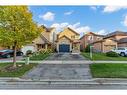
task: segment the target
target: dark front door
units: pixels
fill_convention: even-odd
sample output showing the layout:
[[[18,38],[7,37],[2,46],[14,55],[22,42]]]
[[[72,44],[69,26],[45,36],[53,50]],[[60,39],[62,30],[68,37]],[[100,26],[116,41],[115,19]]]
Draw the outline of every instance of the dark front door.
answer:
[[[60,46],[59,44],[59,52],[69,52],[70,50],[70,45],[65,44],[61,44]]]

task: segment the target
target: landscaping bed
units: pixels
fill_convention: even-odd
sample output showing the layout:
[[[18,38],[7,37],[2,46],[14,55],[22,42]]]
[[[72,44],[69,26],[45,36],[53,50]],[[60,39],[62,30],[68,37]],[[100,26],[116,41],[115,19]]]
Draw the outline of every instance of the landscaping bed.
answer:
[[[92,75],[94,78],[127,78],[127,64],[120,64],[106,63],[99,63],[97,64],[90,64],[90,67]]]
[[[35,66],[38,64],[32,64],[26,65],[23,63],[17,63],[17,67],[14,68],[13,65],[13,63],[0,63],[0,77],[19,77],[23,75],[25,74],[23,73],[25,73],[31,69]]]
[[[26,56],[29,56],[30,58],[30,60],[37,61],[37,60],[40,61],[44,60],[46,58],[51,55],[52,51],[53,53],[52,49],[40,49],[39,51],[32,53],[32,51],[30,50],[27,51]]]
[[[109,57],[105,55],[107,54],[103,53],[93,53],[93,55],[92,59],[90,58],[90,54],[88,53],[83,52],[82,55],[87,58],[91,60],[104,60],[115,61],[127,61],[127,57],[121,57],[123,56],[115,57]]]
[[[41,53],[37,55],[32,55],[34,56],[30,57],[30,60],[36,60],[34,61],[39,60],[40,60],[40,61],[46,58],[51,54],[49,53]]]

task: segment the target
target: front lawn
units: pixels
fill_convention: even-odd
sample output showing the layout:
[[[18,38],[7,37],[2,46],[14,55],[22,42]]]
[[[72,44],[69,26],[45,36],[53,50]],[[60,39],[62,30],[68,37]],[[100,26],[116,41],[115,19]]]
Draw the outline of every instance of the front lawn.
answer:
[[[34,56],[30,57],[30,60],[36,60],[34,61],[39,60],[40,60],[40,61],[46,58],[51,54],[49,53],[40,53],[36,55],[32,55]]]
[[[26,65],[23,63],[17,63],[17,67],[15,68],[11,67],[13,66],[13,63],[0,63],[0,77],[19,77],[23,75],[28,71],[33,68],[33,67],[37,65],[38,64],[32,64]]]
[[[90,64],[90,67],[92,75],[94,78],[127,78],[127,64],[114,64],[108,63],[110,64],[106,63],[108,64],[104,63],[100,63],[98,64]]]
[[[93,53],[93,58],[92,59],[90,58],[90,54],[88,53],[84,53],[83,51],[82,55],[87,58],[92,60],[103,60],[116,61],[127,61],[127,57],[121,57],[123,56],[115,57],[109,57],[105,55],[107,54],[103,53]]]

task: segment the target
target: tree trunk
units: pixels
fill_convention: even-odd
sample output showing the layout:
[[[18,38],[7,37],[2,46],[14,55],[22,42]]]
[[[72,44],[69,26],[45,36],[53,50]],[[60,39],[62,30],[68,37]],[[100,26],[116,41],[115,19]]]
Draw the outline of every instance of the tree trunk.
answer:
[[[16,52],[17,46],[17,42],[14,42],[14,50],[13,63],[13,67],[16,67]]]

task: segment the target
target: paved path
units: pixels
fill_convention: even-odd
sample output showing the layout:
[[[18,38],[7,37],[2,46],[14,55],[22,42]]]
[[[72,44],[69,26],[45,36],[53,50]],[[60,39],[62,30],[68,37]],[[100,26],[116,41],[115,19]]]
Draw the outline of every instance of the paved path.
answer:
[[[33,80],[24,80],[26,81],[19,79],[8,80],[4,79],[5,80],[0,80],[0,89],[26,89],[24,90],[29,89],[99,89],[97,90],[104,89],[127,89],[127,80],[120,80],[122,79],[118,80],[120,79],[116,80],[112,80],[98,79],[82,80],[77,80],[57,81],[56,80],[54,81],[44,80],[46,81],[38,80],[40,81],[36,80],[32,81]]]
[[[38,79],[51,80],[73,80],[71,79],[83,80],[92,78],[90,72],[89,65],[84,64],[82,65],[76,64],[78,65],[74,64],[65,64],[61,65],[57,64],[49,64],[51,65],[47,64],[41,64],[39,65],[35,68],[22,77],[22,78],[29,79],[36,79],[40,80]]]
[[[43,64],[62,64],[60,65],[65,64],[92,64],[105,63],[110,63],[108,64],[112,63],[116,64],[120,63],[123,64],[127,64],[127,61],[97,61],[83,60],[45,60],[41,61],[30,61],[30,63],[34,63]],[[7,61],[7,60],[2,61],[4,60],[0,60],[0,63],[4,63],[13,62],[12,60]],[[20,63],[25,63],[25,61],[16,61]]]
[[[88,60],[82,56],[83,55],[78,54],[64,53],[54,53],[54,54],[50,56],[45,60]]]

